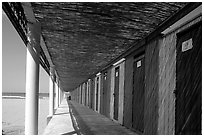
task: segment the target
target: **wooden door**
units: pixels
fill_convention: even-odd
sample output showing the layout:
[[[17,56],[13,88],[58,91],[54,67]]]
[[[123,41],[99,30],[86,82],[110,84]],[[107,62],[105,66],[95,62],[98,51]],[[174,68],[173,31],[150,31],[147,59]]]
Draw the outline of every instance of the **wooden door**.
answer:
[[[108,86],[107,79],[107,73],[106,71],[103,75],[103,94],[102,92],[103,98],[103,103],[102,107],[103,105],[102,111],[103,113],[102,114],[106,115],[107,111],[106,113],[107,105],[107,97],[108,99],[107,92],[107,84]]]
[[[132,128],[140,132],[143,132],[144,130],[144,97],[145,93],[144,86],[144,76],[145,70],[144,55],[143,55],[136,58],[135,58],[133,66],[133,94],[132,111]]]
[[[201,134],[201,111],[202,86],[201,84],[202,78],[202,28],[201,23],[198,24],[183,32],[177,35],[177,55],[176,60],[177,58],[176,65],[176,119],[176,123],[175,121],[176,127],[176,134]]]
[[[82,84],[80,87],[80,96],[81,94],[80,98],[81,96],[80,100],[80,104],[82,104],[83,95],[82,92],[83,94],[82,89]]]
[[[94,79],[91,79],[91,101],[90,99],[91,103],[91,107],[94,111]]]
[[[98,111],[98,101],[99,87],[99,77],[97,77],[96,82],[96,104],[95,102],[96,106],[96,111]]]
[[[84,83],[84,90],[85,94],[84,99],[84,104],[86,107],[87,103],[87,85],[88,84]]]
[[[115,80],[114,91],[114,95],[113,93],[114,97],[114,117],[112,117],[116,120],[118,120],[118,109],[119,105],[118,107],[119,101],[119,78],[120,74],[119,71],[119,67],[118,67],[116,68],[115,69]]]
[[[88,81],[87,84],[87,106],[90,107],[90,81]]]

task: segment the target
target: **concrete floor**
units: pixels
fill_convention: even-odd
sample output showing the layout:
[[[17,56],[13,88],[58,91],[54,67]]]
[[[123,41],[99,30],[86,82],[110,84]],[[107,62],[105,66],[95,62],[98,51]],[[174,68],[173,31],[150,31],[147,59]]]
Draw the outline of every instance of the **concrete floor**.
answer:
[[[44,131],[43,135],[72,135],[77,134],[73,126],[72,121],[70,114],[68,104],[67,106],[67,101],[65,100],[63,100],[61,104],[57,110],[56,109],[55,113],[49,122],[47,126]]]
[[[108,118],[84,106],[73,101],[69,101],[63,100],[62,103],[56,111],[54,116],[53,117],[50,121],[44,132],[44,135],[136,135],[136,133],[124,127],[119,124],[114,122]]]

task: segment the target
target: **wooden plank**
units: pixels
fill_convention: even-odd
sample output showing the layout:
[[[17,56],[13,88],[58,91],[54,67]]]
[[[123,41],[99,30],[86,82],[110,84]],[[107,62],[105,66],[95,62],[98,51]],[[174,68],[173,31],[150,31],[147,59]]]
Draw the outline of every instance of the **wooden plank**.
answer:
[[[133,104],[132,111],[133,109],[132,116],[132,125],[133,129],[134,129],[142,133],[144,132],[144,101],[145,97],[144,82],[145,64],[144,60],[145,62],[144,55],[143,58],[139,57],[138,57],[135,59],[133,69],[134,67],[133,78]]]
[[[159,53],[159,49],[158,42],[159,38],[155,40],[150,42],[146,47],[145,54],[145,98],[144,117],[144,134],[153,135],[158,133],[158,101],[159,95],[158,91],[159,87],[158,79],[159,73],[158,74],[159,66],[159,59],[158,61]]]
[[[110,67],[107,71],[107,88],[106,103],[106,111],[105,115],[109,118],[110,118],[110,106],[111,92],[111,70]]]
[[[124,86],[125,90],[124,95],[124,125],[129,128],[132,128],[132,114],[131,116],[132,112],[132,94],[133,88],[132,90],[133,84],[133,77],[130,76],[133,76],[133,60],[134,62],[133,56],[129,56],[131,57],[126,58],[125,67],[125,79]]]
[[[125,61],[123,61],[122,63],[121,61],[120,68],[119,85],[119,109],[118,116],[118,120],[121,125],[123,124],[123,117],[124,103],[124,82],[125,78],[124,80],[125,68]]]
[[[110,89],[111,87],[110,94],[110,118],[113,119],[113,114],[114,110],[113,112],[114,104],[114,96],[113,98],[114,88],[115,82],[114,78],[115,72],[115,68],[113,68],[115,67],[111,68],[111,82]]]
[[[115,68],[115,73],[114,80],[115,78],[114,91],[114,95],[113,93],[114,97],[114,115],[113,113],[114,117],[112,117],[116,120],[118,120],[118,116],[119,102],[119,84],[120,70],[120,66],[119,66]]]

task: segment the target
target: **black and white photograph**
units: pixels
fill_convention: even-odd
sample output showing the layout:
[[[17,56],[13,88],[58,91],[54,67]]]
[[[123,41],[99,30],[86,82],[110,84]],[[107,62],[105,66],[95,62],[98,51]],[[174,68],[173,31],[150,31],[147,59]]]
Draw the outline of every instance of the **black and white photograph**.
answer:
[[[174,1],[125,1],[70,1],[44,1],[1,2],[2,7],[1,14],[1,63],[2,95],[1,99],[2,135],[202,135],[202,2]]]

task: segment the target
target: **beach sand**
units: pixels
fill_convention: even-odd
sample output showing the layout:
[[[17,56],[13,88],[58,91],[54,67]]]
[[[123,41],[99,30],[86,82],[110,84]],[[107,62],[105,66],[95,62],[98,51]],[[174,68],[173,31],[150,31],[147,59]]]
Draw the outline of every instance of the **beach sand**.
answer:
[[[2,99],[2,130],[4,131],[3,133],[7,135],[22,135],[24,134],[25,110],[25,99]],[[39,111],[38,120],[39,118],[38,127],[38,134],[42,134],[47,124],[47,119],[46,119],[49,112],[49,102],[48,98],[43,98],[45,99],[39,99]]]

